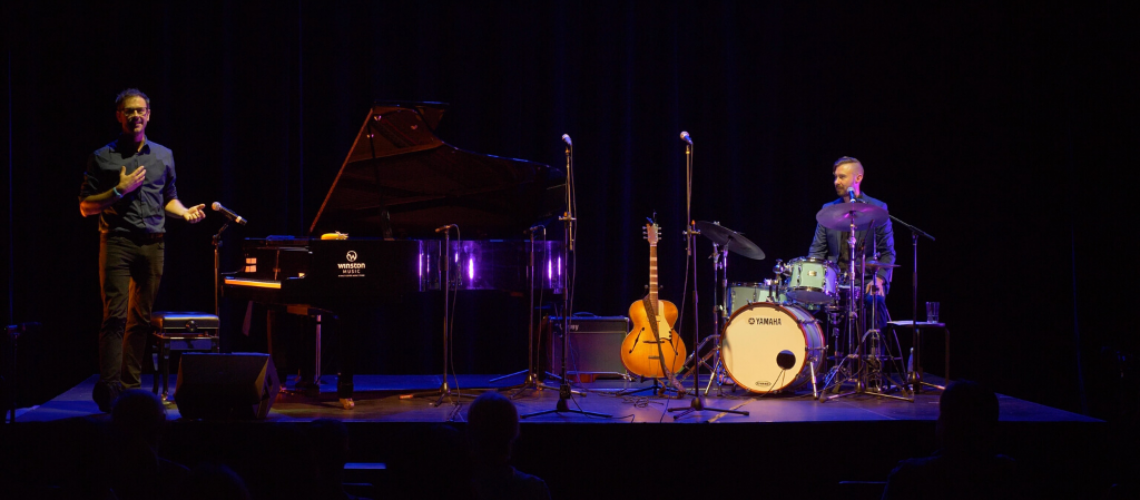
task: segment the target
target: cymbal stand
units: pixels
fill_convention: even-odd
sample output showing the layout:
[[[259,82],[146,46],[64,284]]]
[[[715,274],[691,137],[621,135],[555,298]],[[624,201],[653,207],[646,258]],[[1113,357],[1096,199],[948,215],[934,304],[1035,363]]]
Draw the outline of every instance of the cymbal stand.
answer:
[[[863,257],[863,271],[860,277],[860,283],[856,283],[856,239],[855,211],[850,211],[848,244],[849,248],[848,277],[849,289],[847,309],[848,354],[830,373],[819,395],[819,402],[821,403],[857,394],[870,394],[875,396],[914,402],[913,393],[908,392],[905,385],[896,383],[887,376],[888,380],[908,394],[909,398],[888,394],[882,391],[882,379],[879,330],[875,328],[867,330],[859,312],[863,309],[863,300],[860,293],[865,287],[865,251]],[[840,394],[841,385],[851,382],[854,386],[852,391]],[[867,229],[867,234],[874,237],[874,225]],[[875,390],[868,390],[871,381],[875,382]],[[872,325],[874,325],[875,307],[872,307]],[[833,391],[833,395],[827,396],[828,389]],[[877,288],[873,286],[872,293],[877,293]],[[848,368],[849,363],[854,367]],[[858,345],[854,342],[859,339]]]
[[[693,340],[691,345],[695,348],[699,345],[699,319],[698,296],[696,239],[699,233],[691,216],[691,209],[693,170],[693,144],[688,132],[681,132],[681,138],[686,144],[685,154],[686,160],[686,221],[688,225],[686,232],[686,247],[687,257],[691,262],[693,303],[694,307]],[[720,413],[729,413],[748,416],[750,412],[737,410],[708,407],[705,402],[708,391],[708,386],[703,396],[700,391],[700,363],[693,365],[693,398],[688,408],[669,408],[670,413],[677,411],[682,412],[674,416],[674,421],[692,412],[708,411]],[[725,284],[727,279],[727,249],[728,243],[725,248],[724,270]],[[720,344],[718,339],[715,344],[717,351],[717,364],[720,364],[719,349]],[[712,371],[709,377],[716,377],[716,372]],[[714,334],[720,333],[718,320],[717,329]]]
[[[578,409],[573,410],[568,407],[568,402],[572,397],[573,392],[567,375],[570,328],[570,318],[572,314],[572,298],[576,275],[576,265],[571,255],[574,251],[575,232],[574,225],[576,221],[574,215],[576,204],[576,192],[573,173],[572,140],[565,133],[562,137],[565,145],[567,181],[566,186],[566,210],[560,218],[564,226],[564,242],[562,248],[562,260],[564,268],[565,283],[563,287],[563,306],[562,317],[563,327],[559,389],[559,398],[555,409],[536,412],[520,415],[521,419],[553,413],[575,413],[612,419],[612,415]]]
[[[714,288],[714,323],[715,329],[714,334],[706,338],[706,342],[711,338],[715,343],[710,355],[715,354],[716,361],[709,369],[710,373],[709,380],[706,384],[705,391],[706,397],[713,383],[717,381],[723,366],[723,361],[721,355],[721,349],[722,333],[727,326],[728,319],[732,311],[729,310],[732,305],[729,301],[729,291],[727,277],[728,257],[729,253],[727,246],[721,250],[714,241],[713,246],[714,253],[712,257],[714,262],[714,280],[718,283]],[[718,396],[722,394],[722,384],[717,382]],[[715,293],[720,292],[719,301]],[[720,277],[716,276],[719,269]]]
[[[861,373],[862,377],[862,385],[865,391],[884,397],[902,400],[913,403],[915,399],[905,380],[896,380],[890,376],[890,372],[883,372],[883,359],[890,361],[896,374],[905,374],[900,363],[900,358],[895,356],[890,347],[890,342],[886,341],[877,325],[877,305],[871,304],[871,323],[874,327],[866,331],[862,338],[860,347],[864,353],[864,365]],[[879,291],[876,280],[872,278],[870,296],[873,303],[877,303]],[[907,397],[896,396],[885,393],[887,383],[901,390]],[[864,275],[866,270],[865,262],[866,258],[864,253],[863,260]],[[896,346],[898,346],[896,335]]]

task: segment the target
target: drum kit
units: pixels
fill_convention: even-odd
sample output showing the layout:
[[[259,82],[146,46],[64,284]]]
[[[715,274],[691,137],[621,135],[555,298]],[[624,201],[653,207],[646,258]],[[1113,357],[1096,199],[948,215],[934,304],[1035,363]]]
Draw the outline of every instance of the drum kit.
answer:
[[[692,353],[691,362],[702,364],[714,374],[705,390],[706,394],[714,381],[721,385],[732,383],[751,392],[763,394],[793,392],[810,381],[813,395],[822,402],[852,394],[863,393],[914,401],[906,385],[883,367],[891,362],[894,372],[902,376],[899,360],[877,329],[864,327],[861,291],[868,288],[857,281],[867,273],[900,266],[855,258],[856,231],[867,230],[869,234],[888,220],[887,210],[876,206],[857,202],[829,205],[817,214],[817,222],[830,229],[849,231],[850,264],[846,270],[823,258],[801,257],[785,262],[777,260],[773,272],[775,277],[756,282],[731,282],[727,281],[728,253],[760,261],[765,255],[761,249],[743,235],[714,222],[695,222],[695,228],[713,243],[714,274],[716,278],[715,319],[718,334],[708,335]],[[829,326],[834,349],[830,357],[824,326]],[[854,386],[851,392],[838,394],[845,383]],[[819,312],[826,315],[826,325],[815,317]],[[700,354],[711,341],[712,346],[702,358]],[[901,389],[905,397],[887,394]],[[856,265],[862,267],[862,273],[857,273]]]

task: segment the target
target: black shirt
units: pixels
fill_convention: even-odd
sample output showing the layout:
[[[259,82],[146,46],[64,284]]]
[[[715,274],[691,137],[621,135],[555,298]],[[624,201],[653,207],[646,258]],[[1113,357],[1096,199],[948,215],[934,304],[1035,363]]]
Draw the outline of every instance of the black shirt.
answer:
[[[171,150],[147,139],[141,150],[136,152],[131,143],[120,138],[93,152],[89,157],[79,197],[81,201],[90,196],[105,192],[116,186],[119,181],[120,169],[125,166],[128,174],[140,166],[146,168],[146,180],[138,189],[125,195],[103,211],[100,216],[100,231],[105,233],[153,234],[165,232],[165,205],[177,198],[175,166]]]

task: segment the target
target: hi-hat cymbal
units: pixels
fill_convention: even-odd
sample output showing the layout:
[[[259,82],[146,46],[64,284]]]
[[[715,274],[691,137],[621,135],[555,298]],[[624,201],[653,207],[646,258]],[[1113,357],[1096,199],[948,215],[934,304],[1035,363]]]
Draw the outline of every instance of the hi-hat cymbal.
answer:
[[[895,268],[902,267],[897,264],[892,264],[886,263],[870,260],[864,262],[864,265],[868,268],[874,269]]]
[[[742,234],[712,222],[698,221],[694,224],[700,233],[725,249],[747,258],[755,260],[762,260],[766,257],[763,251],[754,243],[742,235]]]
[[[864,203],[840,203],[826,206],[817,213],[816,218],[819,223],[825,227],[836,230],[848,230],[853,218],[857,230],[867,229],[872,224],[877,227],[884,225],[889,218],[888,212],[880,207]]]

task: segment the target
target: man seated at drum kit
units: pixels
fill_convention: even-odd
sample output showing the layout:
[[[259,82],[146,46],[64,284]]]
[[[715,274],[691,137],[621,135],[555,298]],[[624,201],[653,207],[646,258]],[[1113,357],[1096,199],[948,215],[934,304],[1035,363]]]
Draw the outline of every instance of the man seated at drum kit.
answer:
[[[889,291],[896,254],[891,220],[887,218],[883,223],[874,228],[874,243],[866,241],[866,230],[856,231],[856,273],[860,272],[859,250],[868,260],[864,301],[868,307],[875,307],[875,328],[881,330],[890,319],[885,303],[885,296]],[[837,266],[841,286],[848,285],[846,281],[850,255],[848,240],[849,231],[829,228],[817,223],[815,236],[809,250],[808,260],[824,260]],[[864,177],[864,167],[858,159],[845,156],[838,159],[832,167],[836,192],[841,198],[823,205],[824,209],[839,204],[852,202],[852,195],[857,202],[887,209],[886,203],[866,195],[860,188]],[[856,282],[860,281],[856,275]]]
[[[825,343],[824,334],[811,312],[823,309],[836,321],[848,308],[840,306],[861,296],[868,307],[867,316],[874,308],[874,328],[881,329],[890,320],[885,304],[896,256],[892,228],[884,202],[865,195],[860,188],[865,175],[862,164],[853,157],[842,157],[833,164],[834,186],[841,198],[825,204],[817,216],[819,223],[808,255],[775,266],[776,278],[759,283],[734,283],[725,292],[727,310],[732,316],[725,326],[720,354],[726,377],[720,377],[721,383],[735,383],[753,392],[766,393],[794,389],[810,380],[815,388],[816,378],[823,366]],[[697,223],[703,234],[722,246],[735,241],[734,252],[755,259],[764,258],[757,246],[754,257],[747,250],[754,245],[739,234],[715,224]],[[855,216],[856,275],[853,281],[849,275],[851,256],[849,220]],[[874,225],[874,242],[867,242],[867,232]],[[864,293],[841,293],[844,288],[850,292],[860,292],[860,283],[865,282]],[[865,280],[859,273],[864,266],[866,273]]]

